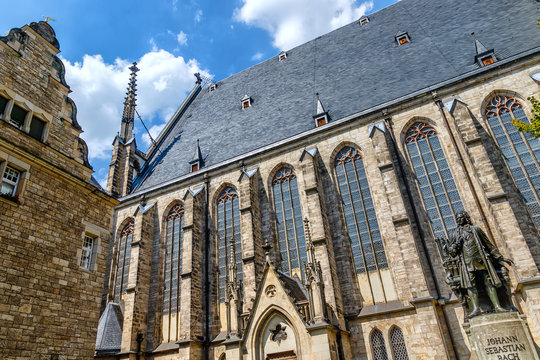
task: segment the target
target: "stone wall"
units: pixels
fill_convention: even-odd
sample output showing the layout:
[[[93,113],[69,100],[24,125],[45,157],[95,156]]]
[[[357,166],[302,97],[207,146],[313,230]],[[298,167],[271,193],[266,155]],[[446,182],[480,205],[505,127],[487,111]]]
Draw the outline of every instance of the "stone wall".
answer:
[[[465,208],[471,215],[473,222],[491,234],[504,256],[512,258],[517,262],[511,273],[516,305],[528,316],[533,337],[539,341],[538,284],[538,233],[517,190],[484,120],[483,105],[493,93],[506,92],[518,96],[531,116],[526,97],[539,94],[538,84],[528,75],[539,59],[526,59],[507,68],[483,74],[467,82],[456,83],[433,93],[428,92],[381,114],[371,114],[348,123],[245,159],[240,164],[228,165],[204,174],[196,174],[182,182],[145,195],[146,204],[155,203],[158,228],[162,229],[166,211],[174,201],[183,201],[185,193],[204,187],[200,194],[208,198],[200,222],[208,215],[208,233],[199,238],[210,251],[192,254],[192,262],[200,264],[209,275],[207,284],[203,277],[202,294],[209,307],[192,307],[181,317],[199,322],[210,353],[216,358],[233,347],[225,341],[226,319],[225,307],[217,304],[216,199],[225,185],[235,187],[240,198],[244,281],[243,312],[253,313],[260,287],[263,252],[261,246],[267,238],[274,246],[270,256],[279,268],[271,180],[276,171],[285,165],[294,170],[298,181],[302,214],[311,220],[313,240],[317,241],[315,254],[322,267],[326,299],[331,315],[329,321],[338,328],[351,331],[341,335],[345,348],[350,347],[353,359],[372,358],[369,336],[375,327],[384,333],[389,355],[388,334],[392,326],[399,326],[404,335],[410,358],[422,359],[468,358],[470,350],[462,325],[463,313],[445,282],[439,255],[404,143],[404,134],[414,121],[428,121],[436,130]],[[355,273],[334,166],[336,153],[344,146],[353,146],[361,152],[389,265],[388,276],[381,276],[381,283],[390,296],[384,301],[371,298],[364,290],[367,286]],[[135,213],[142,198],[135,196],[120,205],[115,215],[117,225]],[[153,309],[158,325],[162,275],[152,278],[149,309]],[[200,294],[200,293],[184,287],[181,298],[189,299]],[[443,103],[452,98],[459,98],[452,108],[439,107],[439,98]],[[152,258],[152,268],[160,268],[163,254]],[[161,342],[158,331],[148,329],[155,335],[152,344],[155,349]],[[255,358],[248,343],[243,359]],[[163,241],[163,233],[154,235],[155,246]],[[169,353],[155,353],[155,358],[170,358]],[[204,257],[207,252],[210,256],[207,267]],[[314,154],[305,152],[316,147]],[[336,340],[334,334],[327,339]]]
[[[62,84],[56,68],[51,65],[58,50],[32,29],[25,25],[22,30],[28,38],[22,43],[0,43],[0,93],[48,122],[46,133],[42,142],[27,135],[27,129],[19,129],[0,119],[0,171],[7,164],[22,172],[17,191],[18,199],[7,199],[0,197],[0,330],[0,359],[72,359],[91,358],[93,353],[112,223],[112,209],[116,202],[91,183],[92,170],[85,165],[85,154],[79,148],[79,135],[81,131],[71,114],[72,107],[67,100],[69,88]],[[88,270],[80,268],[84,235],[94,238],[93,258]]]

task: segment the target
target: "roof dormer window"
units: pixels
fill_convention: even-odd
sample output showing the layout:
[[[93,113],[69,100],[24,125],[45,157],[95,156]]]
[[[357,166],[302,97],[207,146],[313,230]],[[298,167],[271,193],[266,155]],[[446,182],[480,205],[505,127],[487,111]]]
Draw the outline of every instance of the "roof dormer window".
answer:
[[[215,91],[217,87],[217,84],[216,83],[212,83],[209,88],[209,91]]]
[[[251,105],[251,99],[248,95],[244,95],[244,96],[241,101],[242,110],[250,107]]]
[[[360,25],[365,25],[370,21],[368,16],[363,15],[365,16],[362,16],[359,20]]]
[[[316,127],[319,127],[327,124],[328,122],[328,117],[326,113],[325,113],[320,116],[315,118]]]
[[[489,65],[494,63],[495,61],[493,56],[489,55],[481,59],[482,64],[485,66]]]
[[[282,61],[286,59],[287,57],[287,53],[283,51],[279,54],[278,58],[280,62],[281,61]]]
[[[399,32],[395,37],[396,42],[397,42],[400,46],[410,42],[410,37],[407,32]]]

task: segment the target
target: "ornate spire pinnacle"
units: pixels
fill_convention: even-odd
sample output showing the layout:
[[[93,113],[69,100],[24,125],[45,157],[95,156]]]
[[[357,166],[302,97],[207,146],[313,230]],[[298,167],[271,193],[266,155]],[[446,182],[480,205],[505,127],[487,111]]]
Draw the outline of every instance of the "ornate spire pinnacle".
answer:
[[[315,263],[315,259],[314,248],[311,236],[309,221],[306,216],[304,220],[304,224],[306,237],[306,243],[307,257],[308,263]]]
[[[474,32],[472,32],[471,35],[473,36],[475,44],[476,55],[479,55],[484,53],[488,51],[488,50],[476,37]]]
[[[316,93],[316,100],[317,102],[316,107],[316,111],[315,115],[318,115],[326,113],[326,112],[323,106],[321,101],[320,100],[319,95],[320,94]]]
[[[235,242],[234,233],[230,240],[230,249],[229,270],[229,281],[234,283],[235,281],[236,283],[236,270],[235,247]]]
[[[262,248],[265,253],[265,259],[267,263],[271,264],[270,252],[272,248],[272,247],[271,243],[267,239],[263,245]]]
[[[138,64],[134,61],[132,65],[129,69],[131,72],[130,78],[124,103],[124,108],[122,118],[122,130],[120,135],[122,140],[125,142],[131,139],[132,135],[135,116],[136,98],[136,75],[139,70],[136,65]]]

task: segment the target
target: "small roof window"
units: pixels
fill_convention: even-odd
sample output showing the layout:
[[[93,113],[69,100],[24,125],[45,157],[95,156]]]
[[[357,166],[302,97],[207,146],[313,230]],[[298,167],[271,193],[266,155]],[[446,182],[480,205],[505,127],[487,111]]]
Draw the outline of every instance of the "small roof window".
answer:
[[[252,100],[247,94],[242,98],[241,103],[242,109],[250,108]]]
[[[279,61],[282,61],[286,59],[287,57],[287,53],[284,51],[282,51],[278,56]]]
[[[406,32],[400,31],[402,32],[398,32],[395,37],[395,41],[396,41],[398,45],[403,45],[410,42],[411,40],[409,34]]]
[[[213,91],[217,89],[217,85],[216,83],[212,83],[209,87],[209,91]]]
[[[360,17],[359,21],[360,25],[365,25],[370,21],[368,16],[364,15],[365,16]]]

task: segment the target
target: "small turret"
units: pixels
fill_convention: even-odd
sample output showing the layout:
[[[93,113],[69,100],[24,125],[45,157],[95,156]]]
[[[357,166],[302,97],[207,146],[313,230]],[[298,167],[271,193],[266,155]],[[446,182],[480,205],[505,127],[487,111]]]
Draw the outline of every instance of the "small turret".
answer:
[[[113,143],[113,147],[112,160],[109,169],[109,174],[107,184],[107,190],[113,197],[119,197],[127,195],[131,190],[133,178],[136,171],[140,168],[137,158],[137,148],[133,133],[136,108],[136,75],[139,70],[135,61],[130,68],[131,72],[127,90],[121,124],[121,131],[117,135]]]

